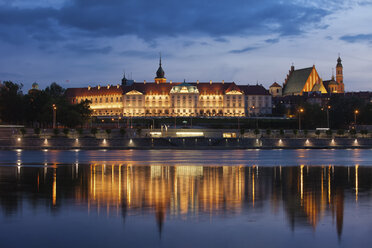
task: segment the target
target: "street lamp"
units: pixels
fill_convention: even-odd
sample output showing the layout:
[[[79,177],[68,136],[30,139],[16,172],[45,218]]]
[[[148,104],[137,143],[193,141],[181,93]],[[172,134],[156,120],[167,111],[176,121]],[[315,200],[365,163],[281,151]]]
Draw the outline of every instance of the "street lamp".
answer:
[[[251,111],[250,116],[252,116],[255,109],[255,108],[254,104],[251,108],[250,106]],[[256,117],[255,116],[256,120],[256,127],[258,130],[258,118]]]
[[[329,111],[331,108],[332,107],[328,105],[326,111],[327,109],[327,127],[330,128],[329,115]]]
[[[52,105],[53,113],[53,129],[56,128],[56,114],[57,108],[56,104],[54,104]]]
[[[303,107],[302,109],[301,107],[298,111],[299,115],[299,130],[301,130],[301,113],[305,112],[304,111]]]
[[[358,113],[359,115],[359,110],[356,109],[354,112],[354,122],[356,126],[357,122],[357,118],[356,120]]]

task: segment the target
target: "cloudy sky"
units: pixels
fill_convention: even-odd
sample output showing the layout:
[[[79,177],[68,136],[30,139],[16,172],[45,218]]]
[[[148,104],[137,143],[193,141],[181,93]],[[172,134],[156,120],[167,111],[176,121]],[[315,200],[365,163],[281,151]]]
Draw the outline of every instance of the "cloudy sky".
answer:
[[[234,81],[239,84],[253,84],[258,83],[268,86],[275,81],[282,83],[292,63],[298,68],[309,67],[315,64],[321,77],[325,80],[330,78],[339,53],[343,60],[346,91],[372,90],[372,0],[225,0],[28,0],[0,0],[0,81],[9,80],[24,84],[24,88],[28,90],[33,82],[38,82],[42,88],[55,81],[66,87],[74,87],[101,84],[116,84],[120,82],[124,70],[137,81],[152,81],[157,70],[159,53],[162,53],[164,70],[168,79],[175,81],[210,81]]]

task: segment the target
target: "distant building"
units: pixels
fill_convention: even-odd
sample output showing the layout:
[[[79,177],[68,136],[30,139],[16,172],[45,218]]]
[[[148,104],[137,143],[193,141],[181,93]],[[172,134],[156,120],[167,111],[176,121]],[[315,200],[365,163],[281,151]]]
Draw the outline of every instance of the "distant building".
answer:
[[[32,85],[32,87],[28,92],[28,94],[33,94],[39,92],[39,86],[35,81]]]
[[[282,96],[282,88],[283,90],[282,86],[275,82],[269,87],[269,90],[270,94],[274,97],[278,97]]]
[[[315,66],[307,68],[295,70],[294,66],[292,66],[283,85],[283,96],[294,95],[303,95],[304,92],[314,92],[327,93],[327,91],[323,84],[322,80],[316,70]]]
[[[121,85],[112,85],[82,88],[70,88],[66,90],[66,94],[72,103],[78,103],[84,100],[91,101],[90,107],[93,111],[93,115],[98,116],[165,116],[235,116],[262,115],[271,114],[272,105],[270,92],[261,85],[237,85],[233,82],[198,82],[167,82],[163,68],[160,60],[159,67],[156,73],[155,82],[143,82],[139,83],[129,80],[124,76]]]
[[[302,95],[305,93],[318,93],[322,94],[333,93],[331,94],[340,93],[344,93],[343,70],[342,61],[339,56],[337,60],[336,71],[336,78],[332,76],[331,80],[323,81],[319,75],[314,64],[312,67],[300,69],[295,70],[295,66],[291,66],[291,68],[284,82],[283,87],[276,83],[270,86],[270,93],[273,97]]]

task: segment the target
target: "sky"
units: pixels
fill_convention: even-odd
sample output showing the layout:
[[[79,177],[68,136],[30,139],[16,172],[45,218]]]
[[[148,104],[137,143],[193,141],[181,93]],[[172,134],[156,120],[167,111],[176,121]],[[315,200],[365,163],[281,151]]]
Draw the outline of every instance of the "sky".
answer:
[[[145,80],[149,82],[153,81],[158,65],[159,53],[162,54],[163,69],[168,80],[177,81],[233,81],[242,85],[259,83],[268,88],[274,81],[282,84],[293,62],[296,69],[315,66],[322,79],[327,80],[331,78],[339,53],[343,62],[345,91],[355,91],[372,90],[372,0],[234,0],[54,0],[0,0],[0,81],[10,80],[24,85],[24,90],[30,89],[32,83],[37,82],[42,89],[54,81],[66,88],[113,84],[120,83],[123,73],[138,82]]]

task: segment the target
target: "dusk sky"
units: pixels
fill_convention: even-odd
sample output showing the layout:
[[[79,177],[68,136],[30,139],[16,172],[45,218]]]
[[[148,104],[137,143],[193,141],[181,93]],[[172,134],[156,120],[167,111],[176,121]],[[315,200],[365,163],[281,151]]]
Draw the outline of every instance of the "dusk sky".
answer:
[[[42,89],[54,81],[65,87],[116,84],[120,82],[124,70],[138,82],[144,80],[153,81],[158,65],[159,52],[162,53],[163,66],[168,80],[179,81],[210,81],[234,81],[238,84],[253,84],[257,82],[267,87],[275,81],[282,84],[292,63],[298,68],[309,67],[314,64],[323,80],[330,80],[339,52],[343,61],[345,90],[349,91],[372,90],[372,13],[372,1],[322,0],[288,0],[284,1],[268,0],[215,0],[211,1],[195,0],[34,0],[0,0],[0,81],[8,80],[24,84],[24,89],[28,90],[33,82],[38,82]]]

